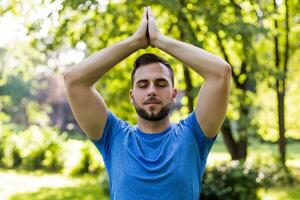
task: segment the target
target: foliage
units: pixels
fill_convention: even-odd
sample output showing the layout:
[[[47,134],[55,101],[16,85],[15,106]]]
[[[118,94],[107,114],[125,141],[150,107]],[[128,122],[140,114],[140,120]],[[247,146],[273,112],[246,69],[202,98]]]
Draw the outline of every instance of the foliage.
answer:
[[[62,142],[66,140],[66,135],[62,134],[62,136],[57,130],[48,127],[40,128],[36,126],[32,126],[20,134],[24,142],[22,145],[24,144],[22,153],[24,160],[23,167],[27,169],[37,169],[41,168],[47,170],[55,171],[61,169],[63,165],[62,148]]]
[[[205,173],[203,178],[201,199],[212,199],[219,200],[217,199],[228,200],[234,199],[245,200],[253,200],[258,199],[256,192],[260,185],[262,177],[260,177],[258,171],[244,164],[237,161],[233,161],[230,163],[222,164],[218,167],[208,168]]]
[[[4,149],[4,154],[2,160],[3,166],[9,168],[15,168],[20,166],[22,161],[21,157],[21,153],[19,148],[16,143],[16,137],[10,137],[6,140],[4,140],[5,144]]]
[[[102,171],[103,171],[103,169],[98,161],[94,159],[95,152],[94,152],[92,147],[91,149],[91,142],[89,141],[85,141],[83,144],[83,145],[80,150],[80,158],[76,164],[74,166],[70,173],[72,175],[92,174],[97,174]]]
[[[26,105],[29,100],[32,99],[32,94],[31,96],[30,89],[31,85],[30,82],[24,81],[21,76],[8,76],[7,79],[6,83],[2,87],[0,84],[0,103],[1,103],[6,106],[1,109],[3,113],[13,117],[13,120],[17,122],[18,123],[26,121]]]
[[[263,159],[258,159],[254,161],[250,162],[245,162],[233,161],[229,162],[221,163],[216,166],[207,168],[205,173],[203,177],[202,186],[202,190],[201,199],[219,199],[230,200],[232,199],[249,200],[259,199],[258,192],[257,192],[259,188],[272,188],[284,186],[292,186],[296,185],[299,181],[293,175],[290,170],[284,169],[278,161],[270,159],[265,158]]]
[[[29,124],[39,124],[46,125],[45,121],[49,121],[48,117],[45,113],[47,112],[46,107],[38,103],[37,102],[37,96],[34,94],[38,91],[38,87],[34,80],[24,80],[24,76],[20,74],[16,75],[11,75],[7,76],[4,84],[0,86],[0,104],[2,104],[0,107],[0,118],[2,122],[7,124],[8,122],[17,124],[22,125],[25,127]],[[43,84],[39,83],[39,87]]]
[[[0,150],[3,149],[4,154],[0,159],[1,166],[8,168],[14,168],[19,167],[24,169],[29,170],[43,169],[49,171],[56,171],[61,170],[63,166],[62,147],[62,142],[66,140],[66,135],[60,133],[56,130],[52,128],[48,127],[43,127],[31,126],[27,129],[19,132],[15,132],[11,129],[6,128],[0,135],[1,142],[0,143]]]
[[[78,145],[74,145],[70,147],[67,144],[65,133],[60,133],[57,129],[46,127],[30,126],[28,129],[24,130],[15,131],[16,129],[7,125],[0,126],[0,167],[5,168],[20,168],[26,170],[34,170],[57,171],[64,169],[65,172],[72,175],[97,174],[104,171],[104,167],[101,163],[101,160],[97,159],[95,155],[100,153],[94,148],[90,141],[84,141],[86,142],[79,141],[80,150],[78,155],[65,155],[66,147],[73,148],[78,148]],[[67,160],[71,156],[79,157],[76,163],[73,163],[71,169],[65,169]],[[103,178],[103,182],[108,181]]]
[[[12,168],[20,166],[21,162],[21,155],[19,148],[16,143],[16,136],[15,138],[12,134],[13,130],[12,127],[2,125],[0,128],[0,167]]]
[[[5,148],[7,139],[9,135],[9,131],[6,127],[2,126],[0,126],[0,167],[3,167],[3,158],[5,154],[4,151],[5,153]]]
[[[259,173],[262,178],[262,185],[266,188],[277,187],[286,186],[288,185],[293,186],[299,182],[300,180],[297,179],[289,168],[284,167],[279,161],[279,158],[262,157],[258,157],[254,162],[255,170],[256,168],[259,172]]]

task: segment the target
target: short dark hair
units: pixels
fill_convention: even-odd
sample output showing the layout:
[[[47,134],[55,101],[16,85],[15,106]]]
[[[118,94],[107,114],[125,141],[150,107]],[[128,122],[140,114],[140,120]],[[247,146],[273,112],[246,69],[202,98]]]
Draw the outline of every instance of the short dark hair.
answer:
[[[151,53],[146,53],[138,57],[135,61],[133,65],[133,69],[131,74],[132,88],[133,86],[134,80],[134,76],[137,69],[142,65],[146,65],[152,63],[158,62],[161,63],[167,67],[169,71],[171,78],[173,88],[174,86],[174,72],[172,68],[168,62],[163,58],[155,54]]]

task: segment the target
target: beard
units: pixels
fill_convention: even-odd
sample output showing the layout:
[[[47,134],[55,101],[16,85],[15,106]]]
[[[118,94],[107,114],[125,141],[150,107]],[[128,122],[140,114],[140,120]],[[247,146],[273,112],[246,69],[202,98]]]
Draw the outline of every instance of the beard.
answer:
[[[136,111],[139,116],[146,120],[151,121],[159,121],[165,118],[170,113],[172,108],[172,104],[171,102],[165,106],[161,108],[159,112],[155,114],[153,111],[150,111],[150,114],[144,109],[143,108],[138,106],[134,100],[134,106]]]

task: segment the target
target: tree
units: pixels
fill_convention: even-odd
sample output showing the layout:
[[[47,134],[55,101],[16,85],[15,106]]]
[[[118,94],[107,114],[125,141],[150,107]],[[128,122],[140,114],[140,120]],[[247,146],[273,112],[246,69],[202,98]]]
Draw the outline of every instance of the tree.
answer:
[[[254,108],[253,103],[253,98],[256,91],[256,75],[258,72],[259,64],[256,60],[255,47],[254,45],[259,35],[263,34],[267,31],[259,23],[255,23],[257,19],[255,4],[249,1],[247,5],[247,10],[243,9],[241,5],[233,0],[229,2],[223,2],[211,1],[203,3],[201,7],[203,8],[203,16],[210,32],[214,35],[218,47],[225,60],[232,66],[233,72],[232,70],[233,81],[235,88],[232,92],[232,97],[231,104],[235,107],[235,111],[230,111],[238,113],[238,119],[226,118],[222,130],[224,141],[231,155],[232,159],[246,159],[247,153],[248,135],[255,132],[255,127],[252,123],[253,112]]]
[[[278,114],[279,136],[279,140],[278,140],[280,156],[280,160],[283,166],[286,167],[285,163],[286,161],[286,152],[285,121],[285,104],[286,82],[286,78],[288,69],[289,49],[289,4],[288,0],[285,0],[285,26],[284,30],[285,34],[285,44],[284,49],[283,56],[280,56],[279,47],[279,35],[277,34],[274,35],[275,63],[275,66],[277,70],[276,79],[276,84],[277,104],[278,102],[277,109]],[[278,6],[275,0],[273,2],[274,8],[274,12],[277,13],[278,11]],[[278,21],[275,17],[274,22],[275,30],[278,30]],[[280,63],[280,57],[284,60],[282,66]]]

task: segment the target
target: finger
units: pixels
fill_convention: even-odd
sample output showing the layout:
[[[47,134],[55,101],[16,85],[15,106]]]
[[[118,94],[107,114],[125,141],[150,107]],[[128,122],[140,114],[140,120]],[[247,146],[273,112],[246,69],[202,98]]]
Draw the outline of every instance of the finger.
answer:
[[[149,14],[148,10],[148,6],[146,7],[145,8],[147,20],[149,19],[148,12]]]
[[[143,16],[142,17],[147,19],[148,18],[147,15],[147,8],[145,6],[144,9]]]
[[[154,16],[150,6],[147,6],[148,10],[148,16],[155,18],[154,17]]]
[[[147,20],[149,19],[148,13],[149,14],[148,10],[148,6],[147,6],[143,8],[145,8],[145,9]]]

